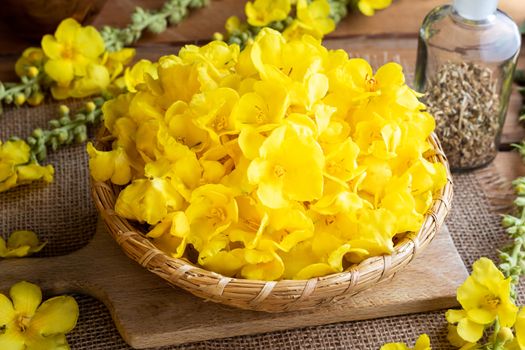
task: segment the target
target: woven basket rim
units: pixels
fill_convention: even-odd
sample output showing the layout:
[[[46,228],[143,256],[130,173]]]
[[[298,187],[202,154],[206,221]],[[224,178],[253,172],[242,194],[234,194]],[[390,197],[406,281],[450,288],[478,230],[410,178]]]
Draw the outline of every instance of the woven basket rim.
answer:
[[[220,299],[220,297],[227,287],[261,289],[255,299],[263,301],[270,294],[279,291],[302,290],[297,299],[307,298],[312,289],[318,289],[339,283],[348,283],[348,290],[359,284],[359,278],[372,271],[375,276],[380,269],[380,276],[373,284],[369,281],[363,282],[373,285],[394,274],[405,265],[411,262],[418,252],[427,246],[439,230],[450,209],[453,195],[453,182],[448,162],[437,137],[433,132],[428,139],[432,147],[425,158],[444,164],[447,172],[447,181],[425,216],[423,223],[419,231],[415,233],[409,233],[394,245],[394,249],[391,254],[370,257],[357,264],[353,264],[345,271],[304,280],[285,279],[274,281],[256,280],[225,276],[205,269],[182,258],[173,258],[163,251],[154,246],[150,239],[146,237],[146,233],[136,228],[132,221],[119,216],[115,213],[114,208],[118,186],[114,185],[109,182],[99,182],[90,177],[92,194],[96,206],[103,218],[109,232],[128,256],[152,272],[174,284],[195,294],[213,301],[233,305]],[[108,146],[109,136],[96,137],[95,146],[101,148]],[[98,135],[108,132],[103,126]],[[242,308],[253,308],[240,305],[234,305]],[[346,293],[336,293],[341,296]]]

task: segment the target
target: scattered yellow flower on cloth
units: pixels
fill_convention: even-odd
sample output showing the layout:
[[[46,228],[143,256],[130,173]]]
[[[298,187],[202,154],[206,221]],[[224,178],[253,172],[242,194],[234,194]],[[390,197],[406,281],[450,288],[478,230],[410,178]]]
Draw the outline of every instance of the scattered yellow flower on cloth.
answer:
[[[367,258],[392,252],[395,238],[420,229],[425,215],[446,183],[446,169],[442,164],[429,161],[427,155],[433,151],[428,139],[434,129],[434,120],[418,100],[418,95],[406,85],[401,66],[391,62],[374,72],[364,59],[352,59],[342,50],[326,50],[316,38],[309,35],[288,39],[279,32],[266,28],[241,51],[238,45],[215,41],[201,47],[188,45],[179,54],[162,57],[157,64],[144,62],[130,69],[126,77],[136,91],[109,101],[103,106],[105,126],[114,138],[112,149],[100,150],[88,144],[91,174],[96,181],[109,181],[123,186],[114,208],[122,217],[151,225],[149,236],[158,247],[175,257],[182,257],[189,248],[198,252],[195,263],[224,275],[263,280],[305,279],[343,271],[351,265]]]
[[[31,159],[30,150],[30,146],[21,139],[16,141],[8,141],[4,143],[0,142],[0,192],[6,191],[14,187],[35,181],[42,180],[48,183],[53,181],[54,169],[51,165],[42,166],[35,160]]]
[[[40,243],[38,238],[36,234],[32,231],[15,231],[8,237],[7,242],[2,238],[0,236],[0,258],[6,258],[23,257],[40,251],[47,243]]]
[[[389,343],[382,346],[380,350],[431,350],[429,337],[425,334],[422,334],[418,339],[416,342],[415,346],[413,348],[409,348],[406,344],[402,343]]]
[[[503,274],[494,264],[489,258],[481,258],[473,264],[473,272],[458,289],[457,294],[457,298],[462,307],[462,310],[448,310],[446,314],[447,321],[451,324],[458,326],[449,327],[449,340],[458,346],[462,346],[477,342],[483,335],[485,328],[490,326],[497,318],[501,327],[512,327],[515,323],[519,308],[515,305],[510,296],[511,286],[511,277],[505,278]],[[522,330],[524,324],[523,319],[520,319],[519,327],[520,329],[520,336],[523,337]]]
[[[65,335],[75,327],[78,318],[79,310],[75,299],[69,296],[57,296],[42,302],[42,292],[38,286],[27,282],[19,282],[10,288],[10,300],[5,294],[0,294],[0,349],[11,350],[65,350],[69,348]]]

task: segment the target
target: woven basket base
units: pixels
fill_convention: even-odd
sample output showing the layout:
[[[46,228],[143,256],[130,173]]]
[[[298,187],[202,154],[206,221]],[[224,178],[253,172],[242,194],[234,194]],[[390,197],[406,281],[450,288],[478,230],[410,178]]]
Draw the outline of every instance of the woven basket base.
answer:
[[[20,280],[28,280],[40,284],[45,290],[55,293],[81,292],[91,295],[101,300],[107,305],[122,336],[132,347],[141,348],[187,343],[203,340],[274,331],[300,327],[436,310],[456,306],[455,291],[468,275],[447,230],[445,226],[425,251],[418,255],[415,261],[397,274],[394,278],[350,298],[313,310],[271,314],[262,312],[240,310],[202,300],[180,289],[170,287],[165,281],[144,269],[126,257],[115,241],[106,232],[100,221],[94,239],[84,248],[67,256],[39,259],[0,261],[0,290],[7,290],[9,286]]]

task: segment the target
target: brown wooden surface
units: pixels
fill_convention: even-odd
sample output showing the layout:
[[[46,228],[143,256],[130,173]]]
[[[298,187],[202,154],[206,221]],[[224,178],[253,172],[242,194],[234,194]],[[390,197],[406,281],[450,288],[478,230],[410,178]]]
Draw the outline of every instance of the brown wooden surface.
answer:
[[[7,290],[9,286],[21,280],[30,281],[53,293],[81,292],[94,296],[106,304],[123,338],[133,347],[142,348],[273,331],[300,327],[429,311],[457,306],[455,295],[456,289],[468,275],[465,267],[452,241],[448,230],[444,227],[427,249],[421,253],[409,266],[398,273],[393,279],[344,301],[340,301],[331,306],[319,307],[314,310],[273,314],[235,309],[210,302],[206,302],[179,289],[171,287],[161,279],[130,260],[110,237],[100,222],[94,239],[83,249],[63,257],[18,259],[0,261],[0,290]]]

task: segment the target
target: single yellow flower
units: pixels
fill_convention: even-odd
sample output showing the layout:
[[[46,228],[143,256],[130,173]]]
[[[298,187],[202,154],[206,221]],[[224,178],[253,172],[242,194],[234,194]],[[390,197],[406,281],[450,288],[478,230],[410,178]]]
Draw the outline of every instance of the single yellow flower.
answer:
[[[45,57],[42,49],[35,47],[30,47],[25,49],[21,56],[17,61],[15,65],[15,70],[16,74],[20,77],[24,76],[29,75],[29,72],[32,68],[37,69],[44,63]]]
[[[405,343],[389,343],[382,346],[380,350],[431,350],[429,337],[425,334],[421,334],[423,335],[420,335],[416,342],[415,346],[413,348],[409,348]]]
[[[357,4],[358,8],[361,12],[367,16],[371,16],[375,14],[375,10],[379,10],[387,8],[391,4],[392,0],[359,0]]]
[[[145,75],[148,74],[154,79],[158,79],[157,70],[157,65],[146,59],[141,59],[130,68],[126,68],[124,76],[125,82],[126,87],[129,92],[137,92],[136,88],[141,84],[145,82]]]
[[[55,81],[61,86],[66,86],[77,76],[82,76],[86,75],[87,66],[96,62],[103,53],[105,48],[103,40],[101,36],[95,28],[91,26],[83,27],[75,20],[71,18],[67,18],[60,23],[54,35],[45,35],[42,40],[42,48],[45,54],[49,59],[45,64],[45,70],[49,77]]]
[[[226,20],[225,24],[225,28],[228,33],[231,34],[241,30],[246,26],[242,24],[240,19],[236,16],[231,16]]]
[[[197,250],[202,249],[211,240],[216,236],[238,221],[238,210],[237,203],[234,199],[234,192],[229,188],[220,184],[206,184],[195,189],[192,193],[190,204],[185,212],[189,224],[190,230],[189,242],[193,244]]]
[[[466,341],[471,343],[475,343],[482,337],[485,327],[490,325],[497,317],[502,327],[509,327],[513,325],[516,319],[518,310],[510,298],[511,278],[505,278],[503,274],[494,264],[490,259],[485,258],[481,258],[473,264],[473,272],[458,289],[457,294],[457,298],[463,309],[461,310],[448,310],[446,315],[448,323],[457,324],[457,331],[460,337]]]
[[[124,48],[120,50],[113,52],[105,52],[102,62],[108,70],[110,74],[110,80],[112,81],[121,75],[124,71],[124,67],[130,63],[136,54],[136,50],[133,48]]]
[[[167,216],[163,218],[161,222],[154,226],[154,228],[148,233],[148,237],[152,238],[156,246],[164,251],[169,253],[172,257],[179,258],[183,255],[186,247],[187,237],[190,232],[190,225],[184,212],[180,211],[167,214]]]
[[[474,321],[483,324],[490,324],[497,316],[502,327],[511,327],[514,323],[518,309],[511,300],[510,296],[511,278],[505,278],[503,274],[494,264],[490,259],[485,258],[481,258],[473,264],[473,272],[462,285],[458,288],[457,295],[458,300],[462,306],[467,312],[468,317]]]
[[[315,0],[309,3],[305,0],[298,0],[297,5],[297,21],[307,29],[308,33],[313,33],[315,38],[321,38],[335,29],[335,22],[330,16],[330,5],[327,0]]]
[[[49,183],[53,180],[54,168],[50,165],[42,166],[35,162],[30,160],[30,148],[28,144],[21,140],[15,141],[8,141],[2,144],[0,141],[0,192],[6,191],[17,186],[30,183],[34,181],[41,180]]]
[[[323,187],[323,178],[322,173],[324,165],[324,156],[320,146],[311,135],[301,135],[294,127],[283,126],[274,130],[262,144],[259,150],[259,157],[253,160],[248,169],[248,178],[250,183],[258,185],[257,194],[262,203],[271,208],[281,208],[287,206],[290,200],[305,201],[310,201],[321,198]]]
[[[71,331],[75,326],[78,318],[79,310],[75,299],[69,296],[57,296],[42,302],[42,294],[39,286],[26,282],[19,282],[11,287],[10,292],[11,301],[5,294],[0,294],[0,330],[0,348],[8,350],[46,350],[69,349],[65,334]]]
[[[155,225],[167,216],[168,212],[176,211],[182,209],[184,202],[182,197],[175,188],[175,186],[167,179],[154,178],[152,179],[142,179],[134,180],[131,184],[124,188],[117,199],[115,206],[115,211],[120,215],[126,218],[142,222],[146,222],[151,225]]]
[[[0,236],[0,258],[6,258],[23,257],[40,251],[46,244],[46,242],[40,243],[36,234],[32,231],[15,231],[8,237],[7,242],[2,238]]]
[[[245,10],[248,23],[253,26],[262,27],[272,22],[285,19],[288,15],[291,9],[290,0],[254,0],[256,1],[246,3]]]
[[[87,151],[90,158],[89,163],[91,174],[96,181],[102,181],[111,180],[112,183],[119,185],[124,185],[130,182],[132,178],[132,172],[130,162],[125,151],[121,148],[116,149],[106,152],[96,150],[92,143],[88,142],[87,147]]]

